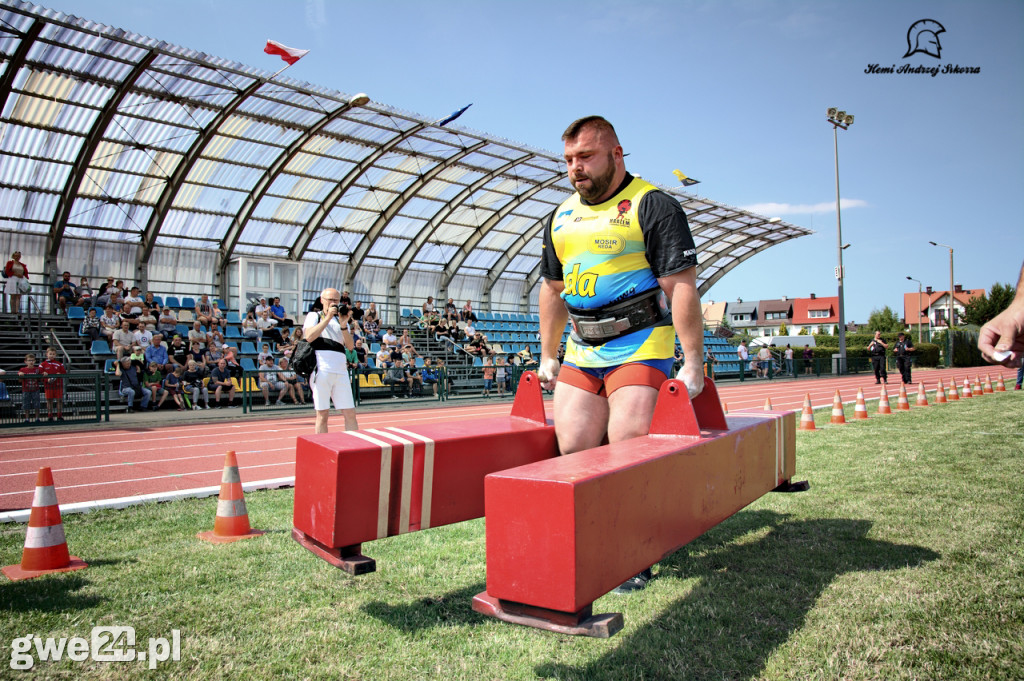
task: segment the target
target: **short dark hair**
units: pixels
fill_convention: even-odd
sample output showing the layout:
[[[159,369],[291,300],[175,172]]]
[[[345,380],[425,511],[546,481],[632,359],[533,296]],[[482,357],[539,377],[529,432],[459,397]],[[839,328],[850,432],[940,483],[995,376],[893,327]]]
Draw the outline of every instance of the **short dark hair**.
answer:
[[[610,134],[617,144],[618,140],[616,132],[611,123],[601,116],[595,115],[591,115],[575,120],[570,124],[562,135],[561,140],[566,141],[574,139],[587,127],[592,127],[601,132]]]

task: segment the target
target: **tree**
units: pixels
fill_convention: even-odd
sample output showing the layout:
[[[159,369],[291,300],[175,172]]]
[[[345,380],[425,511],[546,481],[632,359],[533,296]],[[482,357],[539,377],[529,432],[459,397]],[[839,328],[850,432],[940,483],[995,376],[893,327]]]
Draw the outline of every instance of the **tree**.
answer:
[[[785,323],[786,322],[781,322],[779,328],[778,335],[783,336],[789,335],[788,334],[788,329]]]
[[[992,287],[988,295],[983,294],[969,301],[964,307],[960,320],[963,324],[982,326],[1008,307],[1015,295],[1015,289],[1011,285],[995,283]]]
[[[889,306],[886,306],[880,310],[873,309],[869,318],[867,325],[870,331],[894,332],[899,332],[904,330],[904,324]]]

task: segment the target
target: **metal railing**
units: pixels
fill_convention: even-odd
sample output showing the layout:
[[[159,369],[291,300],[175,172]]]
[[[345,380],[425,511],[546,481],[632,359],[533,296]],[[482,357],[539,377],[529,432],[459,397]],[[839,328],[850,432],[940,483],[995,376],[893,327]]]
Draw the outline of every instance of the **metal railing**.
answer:
[[[52,424],[72,422],[85,423],[109,420],[109,380],[101,371],[71,371],[62,375],[50,375],[34,374],[22,376],[12,371],[0,377],[0,427]]]

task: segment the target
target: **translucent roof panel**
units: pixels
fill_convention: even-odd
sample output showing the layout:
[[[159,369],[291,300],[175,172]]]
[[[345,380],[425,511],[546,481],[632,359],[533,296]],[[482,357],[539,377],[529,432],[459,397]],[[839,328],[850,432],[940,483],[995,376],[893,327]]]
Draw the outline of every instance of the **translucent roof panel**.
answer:
[[[430,118],[331,89],[278,76],[255,68],[15,0],[0,4],[0,164],[0,230],[46,234],[48,254],[58,255],[64,236],[138,244],[136,269],[148,264],[155,244],[201,249],[223,267],[238,253],[317,261],[346,256],[351,281],[362,265],[385,268],[397,283],[408,269],[442,271],[441,288],[475,275],[494,285],[504,276],[529,280],[536,276],[544,220],[572,193],[560,155],[452,124],[441,128]],[[702,293],[740,262],[767,247],[807,234],[809,230],[670,189],[687,213],[701,255],[698,276]]]

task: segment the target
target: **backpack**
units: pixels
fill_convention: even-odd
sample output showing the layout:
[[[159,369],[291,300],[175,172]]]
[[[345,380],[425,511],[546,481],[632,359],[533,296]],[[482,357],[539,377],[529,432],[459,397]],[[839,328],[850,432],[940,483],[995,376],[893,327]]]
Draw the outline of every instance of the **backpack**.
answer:
[[[291,357],[291,369],[300,376],[308,381],[317,366],[317,361],[314,348],[308,341],[300,340],[296,344]]]

